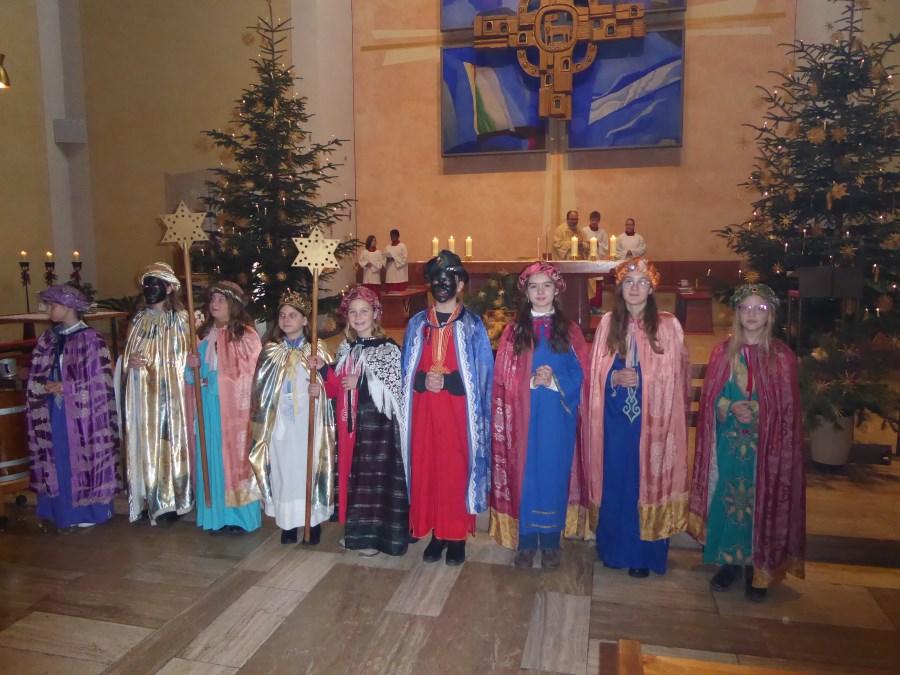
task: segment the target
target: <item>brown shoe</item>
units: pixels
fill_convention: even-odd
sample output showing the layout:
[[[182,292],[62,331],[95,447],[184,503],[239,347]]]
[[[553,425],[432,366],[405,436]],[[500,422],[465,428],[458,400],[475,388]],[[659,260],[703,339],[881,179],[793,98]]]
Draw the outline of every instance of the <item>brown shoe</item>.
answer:
[[[548,569],[554,569],[560,567],[562,556],[561,548],[556,548],[554,549],[548,549],[542,550],[541,557],[541,567]]]
[[[535,550],[518,550],[513,561],[516,568],[523,569],[528,569],[532,568],[536,552]]]

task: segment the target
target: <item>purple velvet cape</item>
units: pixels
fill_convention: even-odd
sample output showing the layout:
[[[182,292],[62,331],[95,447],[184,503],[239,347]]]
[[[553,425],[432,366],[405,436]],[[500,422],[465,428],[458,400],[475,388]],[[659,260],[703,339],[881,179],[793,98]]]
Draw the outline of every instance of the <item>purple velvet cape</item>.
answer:
[[[63,395],[69,442],[73,506],[108,503],[116,494],[120,485],[118,448],[119,434],[115,405],[110,355],[104,339],[91,327],[66,336],[63,348]],[[55,498],[59,493],[58,477],[53,456],[53,443],[45,385],[48,381],[54,364],[58,341],[62,338],[51,328],[43,334],[33,350],[26,397],[27,431],[32,462],[31,469],[32,489],[40,494]]]

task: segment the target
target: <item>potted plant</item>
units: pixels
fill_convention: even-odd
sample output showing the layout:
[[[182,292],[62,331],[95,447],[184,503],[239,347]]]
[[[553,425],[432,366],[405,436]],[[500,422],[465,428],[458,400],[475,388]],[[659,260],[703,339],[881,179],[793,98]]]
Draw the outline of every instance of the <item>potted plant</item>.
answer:
[[[890,371],[885,366],[886,360],[876,347],[876,341],[861,330],[853,330],[843,327],[834,332],[817,337],[818,346],[800,359],[799,381],[804,411],[804,425],[809,434],[811,457],[817,463],[835,466],[846,464],[850,453],[854,423],[859,426],[871,415],[878,415],[896,431],[898,422],[898,405],[900,394],[885,380]]]

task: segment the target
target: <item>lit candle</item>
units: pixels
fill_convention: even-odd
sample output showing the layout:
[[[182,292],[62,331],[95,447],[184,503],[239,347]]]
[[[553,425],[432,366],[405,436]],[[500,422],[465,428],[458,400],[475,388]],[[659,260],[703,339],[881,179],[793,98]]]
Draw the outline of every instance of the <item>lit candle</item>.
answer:
[[[571,243],[570,256],[573,260],[578,258],[578,247],[579,241],[577,236],[573,236],[571,239]]]
[[[878,265],[877,264],[873,264],[873,279],[876,284],[878,283],[879,273]]]
[[[73,257],[75,262],[79,262],[80,260],[80,253],[76,250],[77,251],[73,251]]]
[[[46,253],[46,257],[48,262],[52,262],[53,260],[53,254],[51,251],[47,251]]]
[[[711,268],[708,268],[707,275],[706,275],[708,279],[711,275]]]
[[[21,251],[20,252],[20,256],[23,262],[26,261],[27,257],[27,251],[23,250]]]
[[[449,239],[448,240],[448,250],[451,252],[455,253],[455,239],[453,235],[450,235]]]
[[[432,256],[435,257],[438,255],[439,251],[439,240],[436,236],[432,240]]]
[[[609,237],[609,251],[610,259],[616,259],[617,255],[617,236],[613,235]]]
[[[472,257],[473,253],[473,241],[471,236],[467,236],[465,240],[465,255],[470,258]]]
[[[589,249],[589,254],[591,259],[594,260],[597,258],[598,252],[598,241],[596,237],[591,237],[589,241],[590,248]]]
[[[786,242],[785,241],[784,248],[785,253],[789,252],[788,251],[788,243]]]

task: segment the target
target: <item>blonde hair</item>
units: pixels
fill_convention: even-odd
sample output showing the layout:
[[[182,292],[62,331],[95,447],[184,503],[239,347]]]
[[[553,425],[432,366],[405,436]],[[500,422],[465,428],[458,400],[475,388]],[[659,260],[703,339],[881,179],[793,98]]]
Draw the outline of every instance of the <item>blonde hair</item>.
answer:
[[[386,338],[387,336],[380,323],[380,319],[375,318],[373,321],[372,338]],[[348,320],[344,333],[348,342],[355,342],[359,336],[356,330],[352,328]]]
[[[744,329],[740,321],[740,303],[734,309],[731,334],[728,346],[728,356],[732,371],[733,373],[740,362],[740,356],[742,348],[746,342],[745,337]],[[771,306],[767,314],[767,320],[760,337],[758,345],[760,350],[767,356],[769,355],[771,343],[773,339],[774,325],[774,312]]]

